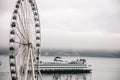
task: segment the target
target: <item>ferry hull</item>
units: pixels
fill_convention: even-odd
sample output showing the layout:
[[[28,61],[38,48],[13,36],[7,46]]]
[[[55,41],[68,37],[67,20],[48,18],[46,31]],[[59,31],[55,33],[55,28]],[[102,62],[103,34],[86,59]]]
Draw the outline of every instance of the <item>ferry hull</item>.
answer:
[[[92,70],[88,67],[87,67],[83,66],[85,67],[81,66],[82,67],[78,66],[74,66],[70,67],[72,66],[66,66],[68,67],[64,66],[59,67],[61,66],[40,66],[40,68],[39,68],[42,73],[90,73]]]
[[[85,69],[87,70],[80,69],[76,70],[78,69],[74,70],[59,70],[61,69],[57,70],[49,70],[45,69],[47,70],[40,70],[42,74],[43,73],[48,73],[46,74],[53,73],[65,73],[63,74],[70,73],[91,73],[91,69]]]

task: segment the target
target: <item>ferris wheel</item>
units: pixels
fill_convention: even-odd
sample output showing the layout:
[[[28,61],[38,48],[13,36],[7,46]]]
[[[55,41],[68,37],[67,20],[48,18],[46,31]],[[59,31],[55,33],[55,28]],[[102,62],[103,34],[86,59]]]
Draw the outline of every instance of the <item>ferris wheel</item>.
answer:
[[[39,69],[38,66],[38,65],[40,58],[41,37],[40,24],[38,11],[35,0],[18,0],[16,3],[15,8],[13,12],[11,23],[9,39],[9,51],[10,55],[9,58],[10,68],[11,76],[11,80],[38,80],[38,77],[39,75],[41,79],[41,74]]]

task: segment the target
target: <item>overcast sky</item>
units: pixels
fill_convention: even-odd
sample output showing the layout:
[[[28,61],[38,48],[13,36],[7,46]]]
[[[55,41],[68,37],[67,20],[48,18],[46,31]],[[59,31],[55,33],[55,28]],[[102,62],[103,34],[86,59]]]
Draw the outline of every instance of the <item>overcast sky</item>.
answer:
[[[89,49],[96,50],[120,50],[120,0],[36,0],[38,6],[40,17],[41,22],[42,40],[42,48],[46,48],[73,49],[80,49],[84,50]],[[0,45],[1,47],[5,47],[10,44],[8,44],[9,39],[9,35],[10,23],[12,14],[16,0],[0,0]]]

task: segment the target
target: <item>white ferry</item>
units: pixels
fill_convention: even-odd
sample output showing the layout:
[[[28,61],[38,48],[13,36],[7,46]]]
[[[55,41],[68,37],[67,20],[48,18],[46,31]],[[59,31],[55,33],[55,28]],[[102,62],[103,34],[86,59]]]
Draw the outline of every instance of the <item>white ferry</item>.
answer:
[[[62,73],[60,72],[66,73],[64,72],[69,73],[67,72],[71,73],[70,72],[74,73],[72,72],[77,73],[75,72],[84,73],[90,73],[92,69],[91,68],[90,69],[91,65],[87,65],[86,60],[87,59],[78,59],[74,61],[64,61],[60,58],[62,57],[55,57],[53,61],[48,62],[44,62],[40,61],[40,66],[39,67],[41,71],[41,72],[45,73],[43,72],[47,73],[45,72],[49,73],[53,72],[57,72]]]

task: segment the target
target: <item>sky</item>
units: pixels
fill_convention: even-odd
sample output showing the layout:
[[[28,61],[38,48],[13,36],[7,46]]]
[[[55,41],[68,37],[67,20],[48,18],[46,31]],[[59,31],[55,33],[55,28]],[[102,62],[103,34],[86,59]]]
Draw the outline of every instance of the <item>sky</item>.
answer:
[[[42,44],[42,48],[47,48],[66,49],[71,49],[90,50],[120,50],[120,0],[36,0],[39,12],[40,17],[41,29],[41,33],[42,37],[41,39]],[[1,0],[0,3],[0,47],[7,47],[9,44],[9,33],[10,25],[12,14],[16,0]]]

